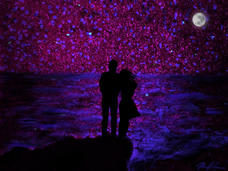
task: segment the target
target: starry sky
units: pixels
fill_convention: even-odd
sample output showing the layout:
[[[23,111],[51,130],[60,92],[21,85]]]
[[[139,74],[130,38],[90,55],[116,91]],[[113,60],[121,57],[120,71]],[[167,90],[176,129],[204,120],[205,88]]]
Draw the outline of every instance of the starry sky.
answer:
[[[118,70],[125,68],[129,69],[134,73],[156,73],[160,74],[169,73],[189,74],[214,73],[221,73],[228,72],[226,58],[227,54],[228,36],[228,2],[225,0],[152,0],[106,1],[102,0],[98,1],[74,0],[42,0],[38,1],[30,0],[0,0],[0,71],[16,72],[51,73],[73,73],[92,72],[99,73],[107,70],[107,64],[112,59],[116,59],[119,65]],[[201,28],[197,27],[192,24],[192,17],[197,12],[201,12],[205,14],[207,19],[206,25]]]

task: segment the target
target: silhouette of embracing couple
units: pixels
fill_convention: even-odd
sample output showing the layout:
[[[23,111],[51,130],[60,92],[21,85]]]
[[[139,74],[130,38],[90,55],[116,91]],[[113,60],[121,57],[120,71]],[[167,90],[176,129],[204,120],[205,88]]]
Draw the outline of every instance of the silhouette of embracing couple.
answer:
[[[135,77],[131,72],[126,69],[122,69],[120,73],[116,73],[117,65],[117,61],[113,60],[112,59],[109,63],[109,71],[102,74],[99,82],[100,90],[102,94],[102,114],[103,118],[102,123],[102,136],[104,136],[108,135],[107,126],[108,128],[108,122],[109,110],[111,114],[111,134],[112,136],[116,136],[117,123],[117,118],[118,96],[120,92],[121,94],[121,100],[119,106],[120,121],[119,126],[119,137],[125,137],[127,133],[130,119],[136,117],[140,115],[134,102],[132,98],[132,97],[137,86],[137,84],[135,81]]]

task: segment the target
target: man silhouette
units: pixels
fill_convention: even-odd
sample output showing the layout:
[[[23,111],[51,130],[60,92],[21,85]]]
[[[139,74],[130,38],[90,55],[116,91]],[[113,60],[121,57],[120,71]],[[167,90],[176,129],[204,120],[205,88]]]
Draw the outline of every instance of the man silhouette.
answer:
[[[108,119],[109,113],[109,109],[111,112],[111,134],[112,136],[116,136],[117,118],[118,97],[118,95],[120,90],[119,85],[119,74],[116,73],[117,65],[117,61],[115,60],[111,60],[109,63],[109,72],[105,72],[102,74],[99,82],[100,90],[102,94],[102,114],[103,118],[102,123],[102,136],[106,136],[107,134]]]

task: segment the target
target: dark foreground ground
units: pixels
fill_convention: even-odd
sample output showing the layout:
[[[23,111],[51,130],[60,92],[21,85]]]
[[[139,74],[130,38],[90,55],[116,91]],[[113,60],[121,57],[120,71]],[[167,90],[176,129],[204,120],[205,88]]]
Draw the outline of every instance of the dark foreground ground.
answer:
[[[108,137],[104,138],[99,137],[95,139],[89,139],[77,140],[71,137],[65,137],[64,139],[55,143],[49,145],[44,148],[32,150],[25,148],[21,147],[15,148],[0,158],[0,170],[3,171],[61,171],[67,170],[68,171],[84,171],[86,170],[91,171],[95,170],[104,171],[127,171],[127,163],[131,155],[132,151],[132,146],[131,142],[127,139],[120,139]]]
[[[24,167],[35,166],[42,167],[42,163],[49,163],[50,167],[61,169],[67,167],[88,170],[94,167],[102,169],[115,165],[117,170],[128,168],[133,171],[149,170],[228,170],[228,130],[227,126],[228,120],[228,79],[226,75],[214,76],[156,75],[139,75],[137,79],[138,85],[134,98],[140,112],[141,116],[131,121],[128,136],[130,140],[109,139],[105,141],[98,137],[102,134],[100,128],[101,118],[101,97],[98,86],[99,74],[55,75],[34,75],[12,74],[0,74],[0,146],[1,162],[11,167],[17,166]],[[106,165],[100,165],[104,157]],[[47,167],[39,170],[51,169]],[[63,139],[70,136],[76,139],[69,138]]]

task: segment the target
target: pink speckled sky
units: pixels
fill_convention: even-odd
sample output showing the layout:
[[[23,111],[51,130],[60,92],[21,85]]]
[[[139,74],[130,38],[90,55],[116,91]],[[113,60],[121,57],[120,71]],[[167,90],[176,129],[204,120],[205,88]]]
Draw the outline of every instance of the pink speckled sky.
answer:
[[[0,19],[1,23],[0,30],[0,71],[17,72],[51,73],[58,72],[70,72],[74,73],[83,72],[101,72],[107,70],[107,64],[110,59],[116,59],[119,63],[119,69],[127,67],[135,73],[179,73],[184,74],[207,73],[218,73],[227,72],[227,68],[226,62],[228,39],[228,26],[227,21],[228,15],[227,4],[226,0],[168,0],[122,1],[102,1],[68,0],[45,0],[41,1],[27,0],[1,0],[0,5]],[[194,27],[192,23],[192,17],[194,13],[199,11],[203,12],[207,17],[207,23],[205,27],[201,28]]]

